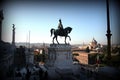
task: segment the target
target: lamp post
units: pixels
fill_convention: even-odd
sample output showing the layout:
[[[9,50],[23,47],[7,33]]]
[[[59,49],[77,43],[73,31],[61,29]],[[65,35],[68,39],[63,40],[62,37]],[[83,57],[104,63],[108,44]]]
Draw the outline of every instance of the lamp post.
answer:
[[[13,79],[15,80],[15,55],[16,51],[15,42],[15,25],[14,23],[12,27],[13,28],[12,32],[13,30],[12,35],[12,40],[13,52],[13,64],[14,70]]]
[[[110,60],[111,58],[111,36],[112,36],[110,28],[110,24],[109,11],[109,2],[108,1],[110,0],[106,0],[107,13],[107,32],[106,37],[107,35],[107,59]]]

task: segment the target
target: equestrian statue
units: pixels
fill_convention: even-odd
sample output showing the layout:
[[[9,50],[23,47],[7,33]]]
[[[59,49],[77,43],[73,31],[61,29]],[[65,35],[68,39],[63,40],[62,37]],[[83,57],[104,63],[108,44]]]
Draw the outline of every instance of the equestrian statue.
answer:
[[[60,18],[59,21],[58,29],[51,28],[53,29],[50,30],[51,34],[51,37],[54,33],[53,41],[52,41],[54,45],[54,40],[55,38],[58,44],[59,44],[58,39],[57,41],[57,36],[65,37],[65,44],[68,44],[66,43],[66,39],[68,36],[70,41],[71,39],[69,35],[68,35],[72,30],[72,28],[70,27],[63,28],[63,26],[61,20]]]

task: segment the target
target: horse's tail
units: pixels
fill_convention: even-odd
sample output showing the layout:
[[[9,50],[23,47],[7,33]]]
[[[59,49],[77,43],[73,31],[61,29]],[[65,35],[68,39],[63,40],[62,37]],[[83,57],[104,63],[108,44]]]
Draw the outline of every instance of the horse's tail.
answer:
[[[56,30],[52,28],[50,31],[51,33],[51,37],[53,33],[53,31],[54,31]]]

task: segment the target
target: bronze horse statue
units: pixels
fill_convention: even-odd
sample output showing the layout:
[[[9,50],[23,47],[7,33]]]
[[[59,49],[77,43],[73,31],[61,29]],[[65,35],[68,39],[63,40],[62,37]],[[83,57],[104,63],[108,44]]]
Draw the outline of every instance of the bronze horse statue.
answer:
[[[67,27],[61,30],[62,29],[53,29],[53,27],[50,31],[51,33],[51,37],[54,32],[54,34],[53,41],[52,41],[54,45],[54,39],[56,38],[57,43],[59,44],[58,39],[57,41],[57,36],[60,36],[65,37],[65,44],[68,44],[66,43],[66,39],[68,36],[70,41],[71,39],[69,35],[68,35],[72,30],[72,28],[71,27]]]

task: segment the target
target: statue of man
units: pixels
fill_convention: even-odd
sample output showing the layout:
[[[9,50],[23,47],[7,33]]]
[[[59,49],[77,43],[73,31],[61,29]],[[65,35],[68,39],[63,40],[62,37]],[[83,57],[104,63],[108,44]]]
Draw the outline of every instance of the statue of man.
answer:
[[[59,23],[58,28],[59,30],[63,30],[63,26],[61,20],[62,19],[59,19]]]

